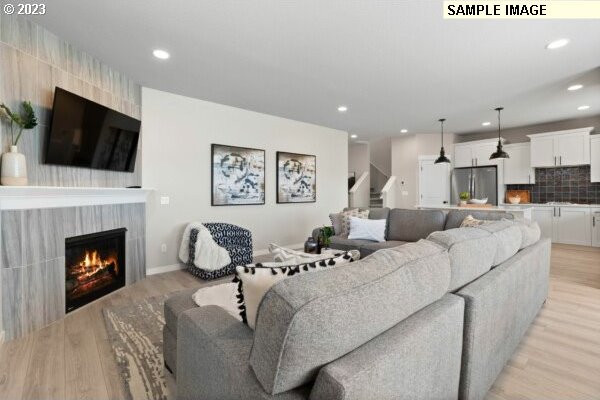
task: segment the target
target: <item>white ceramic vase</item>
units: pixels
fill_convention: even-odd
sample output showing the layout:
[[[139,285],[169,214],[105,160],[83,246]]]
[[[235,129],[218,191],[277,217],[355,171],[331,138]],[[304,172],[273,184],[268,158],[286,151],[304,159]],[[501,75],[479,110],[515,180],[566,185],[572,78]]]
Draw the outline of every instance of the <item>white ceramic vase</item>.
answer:
[[[2,154],[2,158],[0,174],[0,184],[7,186],[23,186],[27,185],[27,179],[26,160],[23,154],[18,153],[17,146],[11,146],[10,152]]]

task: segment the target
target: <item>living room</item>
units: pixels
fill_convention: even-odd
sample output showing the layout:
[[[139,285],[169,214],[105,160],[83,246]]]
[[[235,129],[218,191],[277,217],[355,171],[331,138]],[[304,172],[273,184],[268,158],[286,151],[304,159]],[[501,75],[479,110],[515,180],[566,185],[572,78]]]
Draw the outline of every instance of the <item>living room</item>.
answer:
[[[254,1],[140,2],[55,0],[50,3],[2,2],[0,14],[0,182],[0,398],[5,399],[579,399],[600,398],[600,105],[600,16],[595,8],[545,19],[454,17],[443,1],[344,2]],[[557,12],[551,1],[544,1],[550,13]]]

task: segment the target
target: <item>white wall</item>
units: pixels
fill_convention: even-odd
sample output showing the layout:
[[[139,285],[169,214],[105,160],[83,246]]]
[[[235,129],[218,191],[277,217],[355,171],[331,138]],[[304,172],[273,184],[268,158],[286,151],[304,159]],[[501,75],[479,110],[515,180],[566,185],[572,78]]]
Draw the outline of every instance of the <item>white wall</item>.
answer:
[[[142,93],[143,165],[143,187],[157,189],[147,204],[147,269],[176,264],[179,244],[184,227],[190,221],[234,223],[252,230],[255,251],[265,249],[271,241],[284,245],[302,243],[310,235],[312,228],[328,223],[328,214],[347,206],[347,133],[341,131],[172,94],[143,87]],[[211,143],[266,149],[266,204],[245,206],[211,206]],[[276,204],[276,151],[285,151],[317,155],[317,202],[300,204]],[[159,205],[159,196],[170,196],[170,205]],[[161,253],[161,243],[167,244],[167,253]]]
[[[370,173],[370,156],[369,143],[359,142],[361,143],[350,143],[348,146],[348,172],[354,172],[357,181],[364,172]],[[363,184],[364,186],[355,195],[354,202],[354,206],[363,207],[368,207],[370,200],[369,194],[371,185],[371,177],[369,174]]]
[[[396,202],[395,207],[402,208],[413,208],[418,202],[418,157],[421,155],[434,155],[439,154],[441,143],[441,137],[439,133],[437,134],[419,134],[403,136],[392,139],[391,148],[391,163],[392,175],[397,176],[396,187]],[[444,146],[447,155],[451,156],[453,152],[454,134],[448,134],[444,133]]]
[[[369,142],[370,148],[370,162],[374,165],[387,176],[391,176],[391,137],[387,137],[383,138],[374,139]]]

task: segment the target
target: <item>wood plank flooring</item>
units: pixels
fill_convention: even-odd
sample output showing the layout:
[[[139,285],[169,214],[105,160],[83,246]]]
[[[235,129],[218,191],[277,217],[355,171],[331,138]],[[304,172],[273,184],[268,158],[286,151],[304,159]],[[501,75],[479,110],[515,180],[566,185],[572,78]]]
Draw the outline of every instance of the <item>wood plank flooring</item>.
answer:
[[[550,400],[600,399],[600,249],[577,246],[554,245],[552,254],[551,285],[548,301],[510,361],[487,396],[487,400],[539,399]],[[121,399],[124,394],[104,325],[102,309],[107,306],[126,304],[143,298],[201,285],[199,281],[183,270],[151,276],[131,286],[120,290],[70,314],[65,318],[24,338],[5,343],[0,348],[0,399]]]

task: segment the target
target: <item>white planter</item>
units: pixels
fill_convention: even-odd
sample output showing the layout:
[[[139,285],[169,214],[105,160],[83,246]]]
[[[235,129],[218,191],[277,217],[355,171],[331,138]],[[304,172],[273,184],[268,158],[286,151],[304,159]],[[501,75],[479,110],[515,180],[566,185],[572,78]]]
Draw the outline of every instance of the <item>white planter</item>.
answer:
[[[17,152],[17,146],[11,146],[10,152],[2,154],[2,158],[0,174],[0,184],[7,186],[27,186],[27,178],[26,161],[25,156]]]

